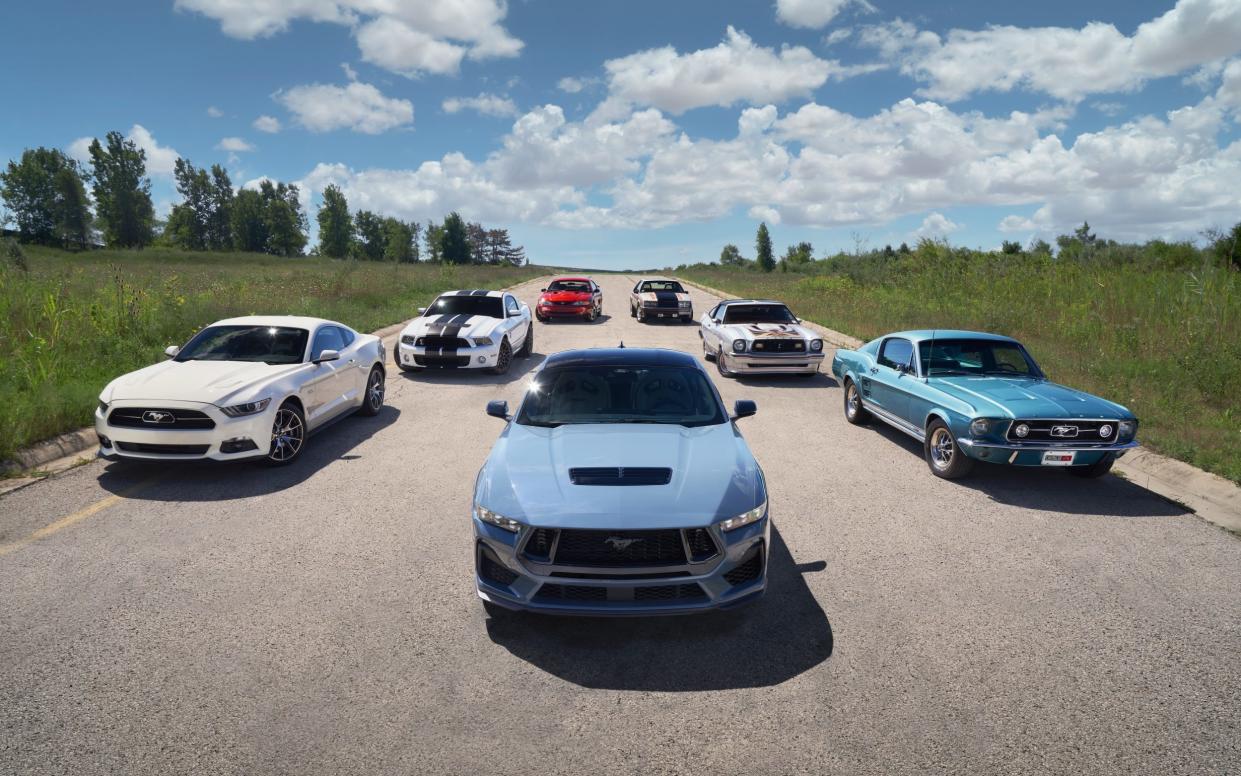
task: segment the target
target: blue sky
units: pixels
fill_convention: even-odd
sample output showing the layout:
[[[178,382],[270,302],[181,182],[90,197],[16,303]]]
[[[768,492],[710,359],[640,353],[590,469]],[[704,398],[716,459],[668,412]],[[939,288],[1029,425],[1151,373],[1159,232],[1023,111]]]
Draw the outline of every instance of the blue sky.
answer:
[[[311,216],[324,185],[341,185],[352,205],[423,222],[454,210],[492,226],[506,226],[539,263],[611,268],[660,266],[714,259],[727,241],[751,257],[756,223],[767,220],[778,248],[807,239],[819,253],[939,236],[982,248],[1061,233],[1087,218],[1100,234],[1121,239],[1195,238],[1202,229],[1240,221],[1241,4],[1233,0],[1008,3],[817,0],[586,3],[568,0],[254,0],[198,0],[85,4],[54,1],[8,7],[0,56],[6,108],[0,127],[0,159],[39,144],[80,152],[89,138],[117,128],[148,148],[156,204],[162,213],[177,199],[168,173],[177,154],[198,164],[225,163],[238,186],[268,177],[300,183]]]

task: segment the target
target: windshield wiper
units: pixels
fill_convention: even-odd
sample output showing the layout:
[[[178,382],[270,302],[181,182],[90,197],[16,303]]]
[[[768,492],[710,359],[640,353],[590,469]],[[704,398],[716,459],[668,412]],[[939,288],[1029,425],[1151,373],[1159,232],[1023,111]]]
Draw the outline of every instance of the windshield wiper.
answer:
[[[964,370],[946,369],[936,369],[928,372],[928,377],[933,376],[950,376],[954,375],[963,376],[968,376],[978,373],[969,372]]]

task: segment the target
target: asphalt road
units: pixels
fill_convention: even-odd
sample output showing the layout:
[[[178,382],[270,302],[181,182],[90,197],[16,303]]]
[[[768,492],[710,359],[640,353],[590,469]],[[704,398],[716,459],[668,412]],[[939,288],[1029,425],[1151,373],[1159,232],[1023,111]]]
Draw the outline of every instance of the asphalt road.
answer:
[[[487,619],[472,590],[468,510],[474,476],[502,425],[482,411],[491,398],[516,402],[542,354],[583,346],[661,346],[699,352],[695,326],[637,323],[627,315],[626,279],[603,276],[606,317],[594,324],[537,324],[536,353],[503,378],[464,372],[390,377],[387,409],[377,418],[350,418],[313,440],[300,464],[281,471],[246,465],[149,467],[97,462],[0,498],[0,774],[841,773],[1034,773],[1241,774],[1241,541],[1117,477],[1085,482],[1058,472],[980,468],[969,480],[951,483],[930,476],[916,444],[893,431],[847,426],[832,378],[717,380],[725,399],[754,398],[759,414],[739,422],[768,478],[775,529],[769,594],[752,608],[720,615],[654,620]],[[539,283],[529,283],[518,294],[533,303]],[[713,299],[695,293],[699,313]]]

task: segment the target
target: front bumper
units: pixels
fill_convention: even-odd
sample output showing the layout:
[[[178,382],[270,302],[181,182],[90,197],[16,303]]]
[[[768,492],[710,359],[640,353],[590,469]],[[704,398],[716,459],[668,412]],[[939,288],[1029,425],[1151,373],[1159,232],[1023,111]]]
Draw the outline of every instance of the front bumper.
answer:
[[[546,304],[540,303],[537,307],[536,311],[538,316],[542,318],[551,318],[555,317],[572,318],[584,318],[589,316],[593,309],[593,305],[589,304],[583,306],[552,304]]]
[[[1087,466],[1098,462],[1108,455],[1119,458],[1127,451],[1140,446],[1136,439],[1125,443],[1090,445],[1058,444],[1042,442],[1022,443],[1001,443],[962,437],[956,440],[959,447],[969,457],[984,461],[1021,466],[1043,466],[1043,452],[1074,452],[1073,466]]]
[[[644,318],[671,318],[692,319],[693,315],[693,310],[692,306],[683,308],[679,307],[654,307],[643,305],[641,308],[641,313]]]
[[[824,359],[824,353],[790,353],[774,354],[732,353],[725,351],[725,367],[732,372],[740,374],[812,374],[818,372]]]
[[[114,425],[97,409],[95,415],[95,428],[100,440],[99,457],[111,460],[187,461],[198,460],[233,461],[266,456],[270,451],[273,423],[278,408],[273,401],[265,411],[254,415],[237,418],[226,416],[215,405],[185,401],[116,401],[109,405],[108,412],[131,407],[193,410],[207,415],[216,424],[210,429],[146,428]],[[223,452],[230,443],[237,452]],[[244,440],[248,440],[254,447],[249,447]]]
[[[533,528],[528,526],[516,535],[472,518],[475,537],[475,584],[479,598],[510,610],[562,615],[593,616],[645,616],[690,614],[733,608],[757,600],[766,591],[768,550],[770,543],[770,522],[768,517],[722,536],[711,528],[720,552],[707,562],[665,573],[647,566],[628,568],[595,568],[593,573],[560,570],[556,565],[537,569],[518,551]],[[757,561],[757,575],[734,584],[727,576],[737,579],[747,576],[744,571]],[[556,599],[545,594],[558,587]]]
[[[394,352],[395,357],[399,363],[408,367],[421,368],[478,369],[494,367],[498,359],[500,347],[499,343],[488,345],[474,345],[470,347],[450,350],[408,345],[398,340]]]

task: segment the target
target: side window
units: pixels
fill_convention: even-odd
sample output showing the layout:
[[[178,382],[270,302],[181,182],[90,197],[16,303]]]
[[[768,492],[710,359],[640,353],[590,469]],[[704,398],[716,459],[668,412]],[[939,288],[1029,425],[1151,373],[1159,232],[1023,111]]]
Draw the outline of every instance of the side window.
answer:
[[[346,347],[352,345],[356,335],[350,330],[343,327],[336,327],[341,339],[343,346]]]
[[[515,316],[520,315],[520,309],[514,297],[510,296],[506,296],[505,299],[506,311],[509,316]]]
[[[721,305],[717,305],[708,313],[708,317],[713,320],[718,318],[719,314],[721,310]]]
[[[324,350],[342,350],[344,346],[339,329],[333,326],[323,326],[316,333],[311,353],[311,360],[317,360]]]
[[[634,286],[633,293],[636,293],[634,294],[640,293],[642,283],[640,282]]]
[[[911,364],[913,351],[912,345],[907,339],[893,338],[884,341],[881,347],[878,359],[878,364],[894,369]]]

